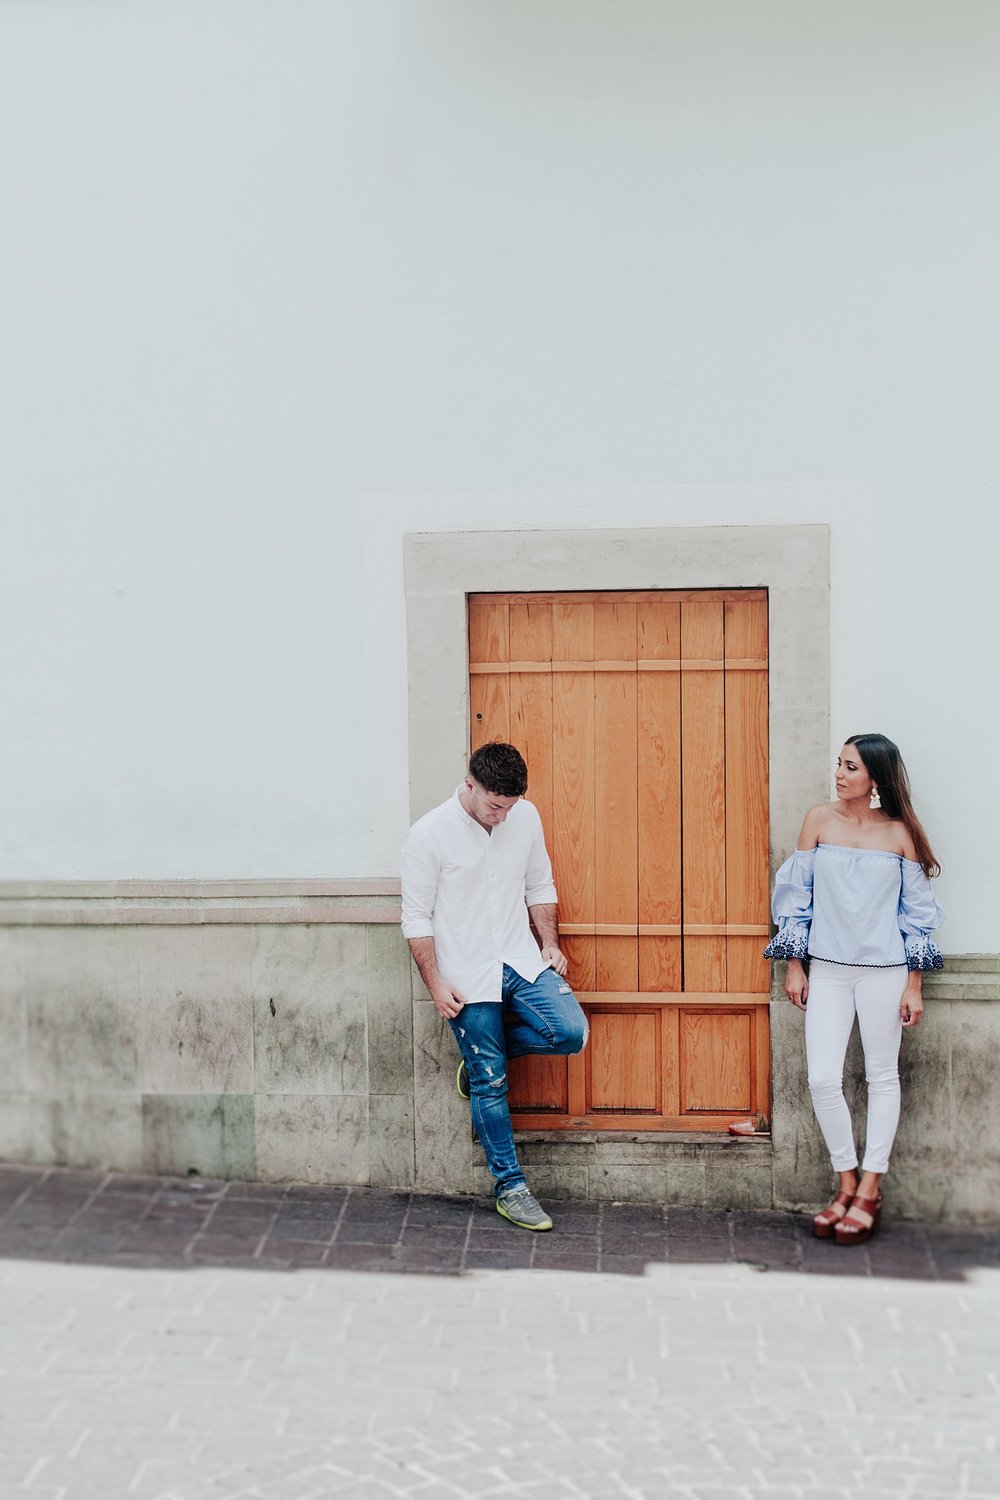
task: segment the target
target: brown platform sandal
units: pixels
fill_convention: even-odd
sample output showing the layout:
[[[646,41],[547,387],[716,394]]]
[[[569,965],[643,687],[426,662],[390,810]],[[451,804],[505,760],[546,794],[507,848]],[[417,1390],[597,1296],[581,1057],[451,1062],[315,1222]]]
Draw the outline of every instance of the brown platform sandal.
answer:
[[[883,1202],[883,1195],[880,1189],[875,1198],[865,1198],[855,1195],[846,1218],[835,1226],[834,1234],[837,1243],[843,1245],[855,1245],[867,1242],[878,1230]]]
[[[813,1233],[817,1238],[833,1238],[836,1227],[843,1219],[854,1200],[855,1195],[850,1191],[841,1189],[837,1193],[832,1203],[813,1218]]]

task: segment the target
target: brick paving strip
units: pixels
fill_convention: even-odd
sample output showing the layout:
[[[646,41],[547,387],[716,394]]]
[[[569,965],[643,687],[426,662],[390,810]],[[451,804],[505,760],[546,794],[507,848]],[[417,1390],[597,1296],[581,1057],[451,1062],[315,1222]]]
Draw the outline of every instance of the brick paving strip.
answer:
[[[847,1250],[813,1239],[802,1216],[592,1203],[552,1204],[556,1232],[533,1237],[502,1222],[487,1202],[360,1189],[284,1186],[0,1166],[0,1500],[290,1500],[556,1496],[574,1500],[825,1500],[849,1494],[898,1500],[995,1500],[1000,1491],[1000,1230],[893,1223],[867,1248]]]
[[[205,1265],[283,1269],[308,1266],[358,1270],[450,1274],[487,1269],[567,1270],[641,1275],[651,1263],[743,1264],[826,1274],[951,1279],[974,1267],[1000,1267],[1000,1229],[892,1223],[870,1245],[846,1251],[812,1236],[805,1215],[589,1202],[552,1203],[556,1231],[540,1236],[518,1231],[499,1218],[488,1200],[437,1197],[362,1188],[247,1183],[0,1165],[0,1256],[152,1267]]]

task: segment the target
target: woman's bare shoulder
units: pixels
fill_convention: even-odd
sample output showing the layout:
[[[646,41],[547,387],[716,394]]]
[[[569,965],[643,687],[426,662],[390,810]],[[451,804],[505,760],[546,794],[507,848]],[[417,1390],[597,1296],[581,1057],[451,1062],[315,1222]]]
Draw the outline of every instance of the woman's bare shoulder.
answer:
[[[831,816],[836,815],[836,803],[823,803],[812,806],[805,814],[798,843],[799,849],[809,849],[823,841],[823,833],[830,825]]]
[[[898,842],[898,852],[906,859],[913,862],[918,862],[918,856],[912,835],[902,820],[891,820],[890,825],[894,835]]]

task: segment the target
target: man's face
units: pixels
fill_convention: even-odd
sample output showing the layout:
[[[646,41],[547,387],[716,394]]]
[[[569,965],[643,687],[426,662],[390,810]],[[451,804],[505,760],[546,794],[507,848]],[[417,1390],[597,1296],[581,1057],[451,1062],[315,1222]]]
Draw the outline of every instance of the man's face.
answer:
[[[484,827],[491,828],[503,823],[511,810],[521,798],[515,796],[505,797],[488,791],[470,777],[466,777],[465,783],[466,795],[466,807],[471,816]]]

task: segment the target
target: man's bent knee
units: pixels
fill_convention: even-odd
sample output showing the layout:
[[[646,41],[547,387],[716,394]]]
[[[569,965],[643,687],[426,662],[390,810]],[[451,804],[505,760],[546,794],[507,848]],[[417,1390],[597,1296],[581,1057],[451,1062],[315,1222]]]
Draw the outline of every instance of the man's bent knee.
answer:
[[[589,1034],[589,1025],[582,1011],[578,1018],[571,1017],[557,1027],[553,1045],[563,1054],[572,1055],[581,1052],[586,1045]]]

